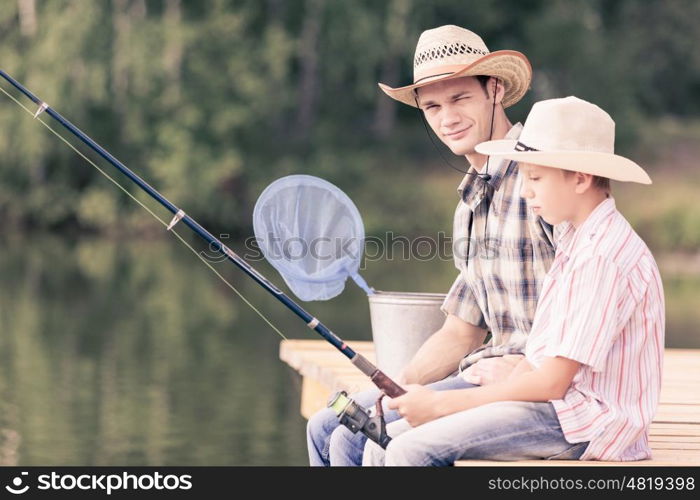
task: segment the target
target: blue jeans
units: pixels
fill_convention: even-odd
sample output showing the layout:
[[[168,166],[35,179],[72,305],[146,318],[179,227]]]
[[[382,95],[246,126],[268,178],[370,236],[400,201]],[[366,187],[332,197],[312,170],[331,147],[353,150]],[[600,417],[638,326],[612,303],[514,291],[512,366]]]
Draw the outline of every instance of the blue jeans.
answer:
[[[339,424],[338,418],[333,410],[326,408],[313,415],[309,420],[307,426],[307,442],[310,466],[358,466],[362,464],[363,452],[367,438],[360,432],[354,434],[345,427]],[[465,382],[460,376],[445,379],[426,386],[436,390],[444,390],[468,388],[475,385]],[[379,395],[379,389],[372,389],[349,396],[366,409],[373,408]],[[387,423],[397,420],[401,417],[395,410],[385,409],[385,419]]]
[[[572,444],[566,441],[553,405],[548,402],[527,402],[503,401],[477,407],[434,420],[413,428],[402,418],[387,426],[387,432],[393,438],[385,450],[371,441],[366,444],[362,465],[436,466],[451,465],[458,459],[485,459],[506,461],[536,459],[577,460],[583,454],[588,443]]]

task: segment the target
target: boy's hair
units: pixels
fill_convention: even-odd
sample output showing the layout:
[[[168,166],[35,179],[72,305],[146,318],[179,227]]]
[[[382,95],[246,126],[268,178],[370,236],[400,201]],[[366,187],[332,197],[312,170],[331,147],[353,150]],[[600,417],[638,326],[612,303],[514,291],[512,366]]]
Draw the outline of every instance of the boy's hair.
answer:
[[[593,176],[592,185],[596,188],[604,192],[609,194],[611,192],[611,188],[610,179],[605,177],[597,176]]]
[[[593,175],[592,180],[592,186],[596,189],[602,191],[606,193],[611,193],[611,186],[609,178]],[[569,176],[575,172],[567,170],[562,170],[565,176]]]

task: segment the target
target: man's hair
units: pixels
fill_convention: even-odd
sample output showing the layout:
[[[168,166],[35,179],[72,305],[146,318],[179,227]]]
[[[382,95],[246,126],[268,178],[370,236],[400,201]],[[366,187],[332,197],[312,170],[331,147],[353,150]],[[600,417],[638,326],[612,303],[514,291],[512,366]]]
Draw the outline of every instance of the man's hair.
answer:
[[[474,78],[476,78],[485,94],[487,98],[491,98],[488,91],[488,82],[491,76],[487,75],[475,75]],[[418,94],[417,89],[413,90],[414,97],[417,102]]]
[[[490,98],[488,91],[487,85],[489,80],[492,77],[488,75],[476,75],[475,78],[477,79],[485,93],[487,98]]]

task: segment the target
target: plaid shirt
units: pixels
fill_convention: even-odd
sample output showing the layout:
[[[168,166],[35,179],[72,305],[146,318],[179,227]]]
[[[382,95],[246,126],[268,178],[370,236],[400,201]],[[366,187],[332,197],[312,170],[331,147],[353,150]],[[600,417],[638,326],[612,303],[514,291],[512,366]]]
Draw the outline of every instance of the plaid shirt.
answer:
[[[473,174],[478,172],[472,166],[457,190],[461,198],[454,216],[453,251],[455,264],[460,273],[447,295],[441,309],[447,314],[454,314],[469,323],[491,331],[491,341],[465,357],[460,365],[461,370],[483,358],[515,353],[524,353],[525,342],[532,326],[538,299],[544,278],[554,258],[552,227],[527,208],[525,200],[520,197],[522,179],[519,175],[516,161],[490,159],[488,172],[492,177],[487,182]],[[523,127],[517,123],[506,135],[506,139],[517,139]]]

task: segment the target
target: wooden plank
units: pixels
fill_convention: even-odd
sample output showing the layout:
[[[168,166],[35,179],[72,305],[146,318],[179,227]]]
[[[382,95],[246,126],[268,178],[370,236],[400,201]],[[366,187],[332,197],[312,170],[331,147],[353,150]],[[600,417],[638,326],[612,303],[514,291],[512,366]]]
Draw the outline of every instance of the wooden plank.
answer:
[[[319,410],[324,407],[330,391],[327,386],[321,384],[312,378],[308,377],[304,377],[302,383],[301,414],[304,418],[308,419]]]
[[[700,438],[700,429],[693,432],[682,429],[673,429],[675,428],[661,430],[650,427],[650,439],[654,438],[677,437],[685,439],[692,438]],[[675,425],[684,425],[682,424],[672,424]]]
[[[665,404],[661,403],[659,406],[653,421],[664,422],[670,422],[689,423],[700,422],[700,406],[696,405],[670,404]]]
[[[665,423],[654,421],[650,426],[650,434],[660,436],[700,436],[700,423]]]
[[[649,438],[650,442],[662,443],[666,443],[670,445],[673,443],[691,444],[695,444],[700,445],[700,435],[695,436],[683,435],[667,435],[651,434]],[[678,447],[682,449],[684,447]]]
[[[661,466],[700,465],[700,365],[700,350],[678,349],[665,349],[664,372],[659,407],[654,421],[650,427],[650,443],[654,459],[635,462],[565,461],[550,461],[540,460],[511,462],[459,460],[455,465],[462,466],[481,466],[485,465],[508,466],[616,466]],[[371,382],[344,357],[324,340],[284,340],[280,346],[280,357],[303,376],[301,412],[306,418],[325,406],[330,393],[341,389],[350,393],[372,386]],[[374,361],[373,343],[365,341],[348,342],[354,350]]]
[[[553,460],[527,460],[510,462],[482,460],[460,460],[455,462],[455,466],[468,466],[472,467],[487,466],[509,467],[536,466],[540,467],[545,466],[572,466],[576,467],[583,466],[600,466],[604,467],[617,466],[633,466],[637,467],[654,466],[700,466],[700,453],[696,450],[660,450],[652,449],[652,460],[647,460],[628,462]]]

